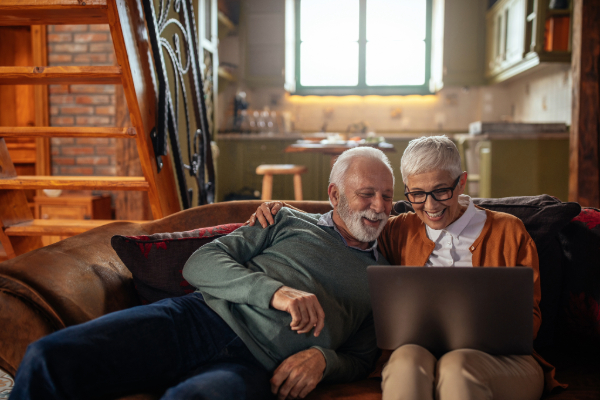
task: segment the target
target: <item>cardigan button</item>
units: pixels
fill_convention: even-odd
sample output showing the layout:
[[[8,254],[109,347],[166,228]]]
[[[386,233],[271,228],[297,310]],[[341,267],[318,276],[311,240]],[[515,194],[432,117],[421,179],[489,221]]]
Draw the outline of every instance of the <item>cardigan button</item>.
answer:
[[[471,251],[474,251],[475,249],[474,245],[473,247],[472,245],[470,248]]]

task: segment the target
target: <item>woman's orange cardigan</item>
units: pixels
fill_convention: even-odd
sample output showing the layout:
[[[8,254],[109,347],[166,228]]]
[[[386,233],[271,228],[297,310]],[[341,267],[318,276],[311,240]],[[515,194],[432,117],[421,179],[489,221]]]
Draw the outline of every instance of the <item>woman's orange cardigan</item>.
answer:
[[[526,230],[521,220],[509,214],[486,210],[487,218],[481,233],[470,248],[472,255],[472,262],[474,267],[524,266],[531,267],[534,273],[533,338],[535,339],[541,324],[541,314],[539,306],[541,295],[538,253],[534,242]],[[435,245],[426,235],[426,226],[414,212],[407,212],[390,218],[378,239],[378,248],[392,265],[415,266],[424,266],[434,249]],[[555,368],[534,351],[533,356],[543,369],[545,378],[545,389],[547,393],[557,386],[567,387],[554,380]]]

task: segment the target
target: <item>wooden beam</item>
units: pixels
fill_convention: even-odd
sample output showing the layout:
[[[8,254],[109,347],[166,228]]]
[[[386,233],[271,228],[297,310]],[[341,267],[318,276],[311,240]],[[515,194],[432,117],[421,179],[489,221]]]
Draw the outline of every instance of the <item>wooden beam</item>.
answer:
[[[87,231],[94,228],[115,222],[114,220],[82,220],[38,219],[33,220],[14,225],[5,230],[5,234],[10,237],[29,236],[73,236]],[[144,221],[135,221],[138,222],[146,222]]]
[[[40,66],[34,67],[6,66],[0,68],[0,84],[5,85],[37,85],[60,84],[121,84],[121,68],[117,66],[64,66],[48,67]]]
[[[142,170],[150,185],[148,193],[154,219],[160,218],[182,210],[177,192],[177,185],[170,155],[162,157],[163,166],[159,173],[150,134],[156,123],[157,96],[155,90],[157,86],[151,47],[149,41],[145,18],[140,0],[107,0],[109,8],[108,14],[111,34],[115,47],[116,59],[123,69],[123,87],[131,119],[131,123],[138,133],[136,140]]]
[[[0,189],[42,189],[46,188],[76,190],[130,190],[147,191],[149,186],[144,177],[124,177],[102,176],[16,176],[18,177],[0,179]]]
[[[595,207],[600,207],[600,98],[600,23],[600,2],[592,0],[574,0],[573,9],[572,52],[572,120],[570,142],[570,160],[569,200],[579,202],[582,206]]]
[[[44,25],[33,25],[31,29],[33,64],[44,67],[48,65],[47,58],[47,27]],[[35,85],[34,91],[35,126],[40,127],[49,126],[49,110],[48,85]],[[38,137],[36,140],[36,175],[51,175],[52,170],[51,165],[51,151],[50,138],[44,137]]]
[[[84,1],[76,0],[47,0],[43,1],[29,0],[0,0],[0,25],[39,25],[72,24],[106,24],[108,21],[106,0],[88,0]]]
[[[136,132],[133,127],[126,128],[112,127],[57,127],[42,126],[38,127],[0,127],[0,137],[41,137],[45,138],[58,137],[83,137],[106,138],[135,138]]]

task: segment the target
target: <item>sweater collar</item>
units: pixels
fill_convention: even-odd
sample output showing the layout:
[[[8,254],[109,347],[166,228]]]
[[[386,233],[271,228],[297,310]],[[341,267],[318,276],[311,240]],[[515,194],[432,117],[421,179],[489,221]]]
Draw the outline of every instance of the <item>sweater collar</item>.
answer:
[[[379,253],[377,249],[377,240],[370,242],[370,246],[366,249],[362,249],[353,246],[349,246],[347,242],[335,224],[332,217],[333,215],[333,210],[327,213],[323,214],[318,221],[317,225],[321,226],[332,227],[339,235],[343,242],[346,247],[352,248],[360,251],[367,252],[372,252],[374,259],[378,262]]]

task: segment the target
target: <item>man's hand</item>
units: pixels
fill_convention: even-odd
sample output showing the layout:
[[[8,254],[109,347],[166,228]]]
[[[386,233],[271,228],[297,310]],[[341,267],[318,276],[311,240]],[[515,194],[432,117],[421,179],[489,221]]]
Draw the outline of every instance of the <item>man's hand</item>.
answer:
[[[326,366],[326,361],[322,353],[318,349],[312,348],[300,352],[293,355],[284,360],[274,372],[273,376],[270,381],[272,393],[277,396],[278,400],[291,399],[302,399],[312,391],[320,381]]]
[[[253,227],[257,220],[261,225],[264,228],[274,223],[273,215],[274,215],[285,205],[280,201],[275,201],[273,202],[265,202],[260,205],[255,213],[253,213],[248,221],[244,224]]]
[[[291,288],[286,286],[282,286],[274,294],[269,305],[278,310],[288,312],[292,317],[292,321],[290,325],[291,329],[296,331],[300,334],[309,332],[315,327],[314,336],[317,338],[324,327],[324,322],[325,314],[316,296],[313,294]]]

